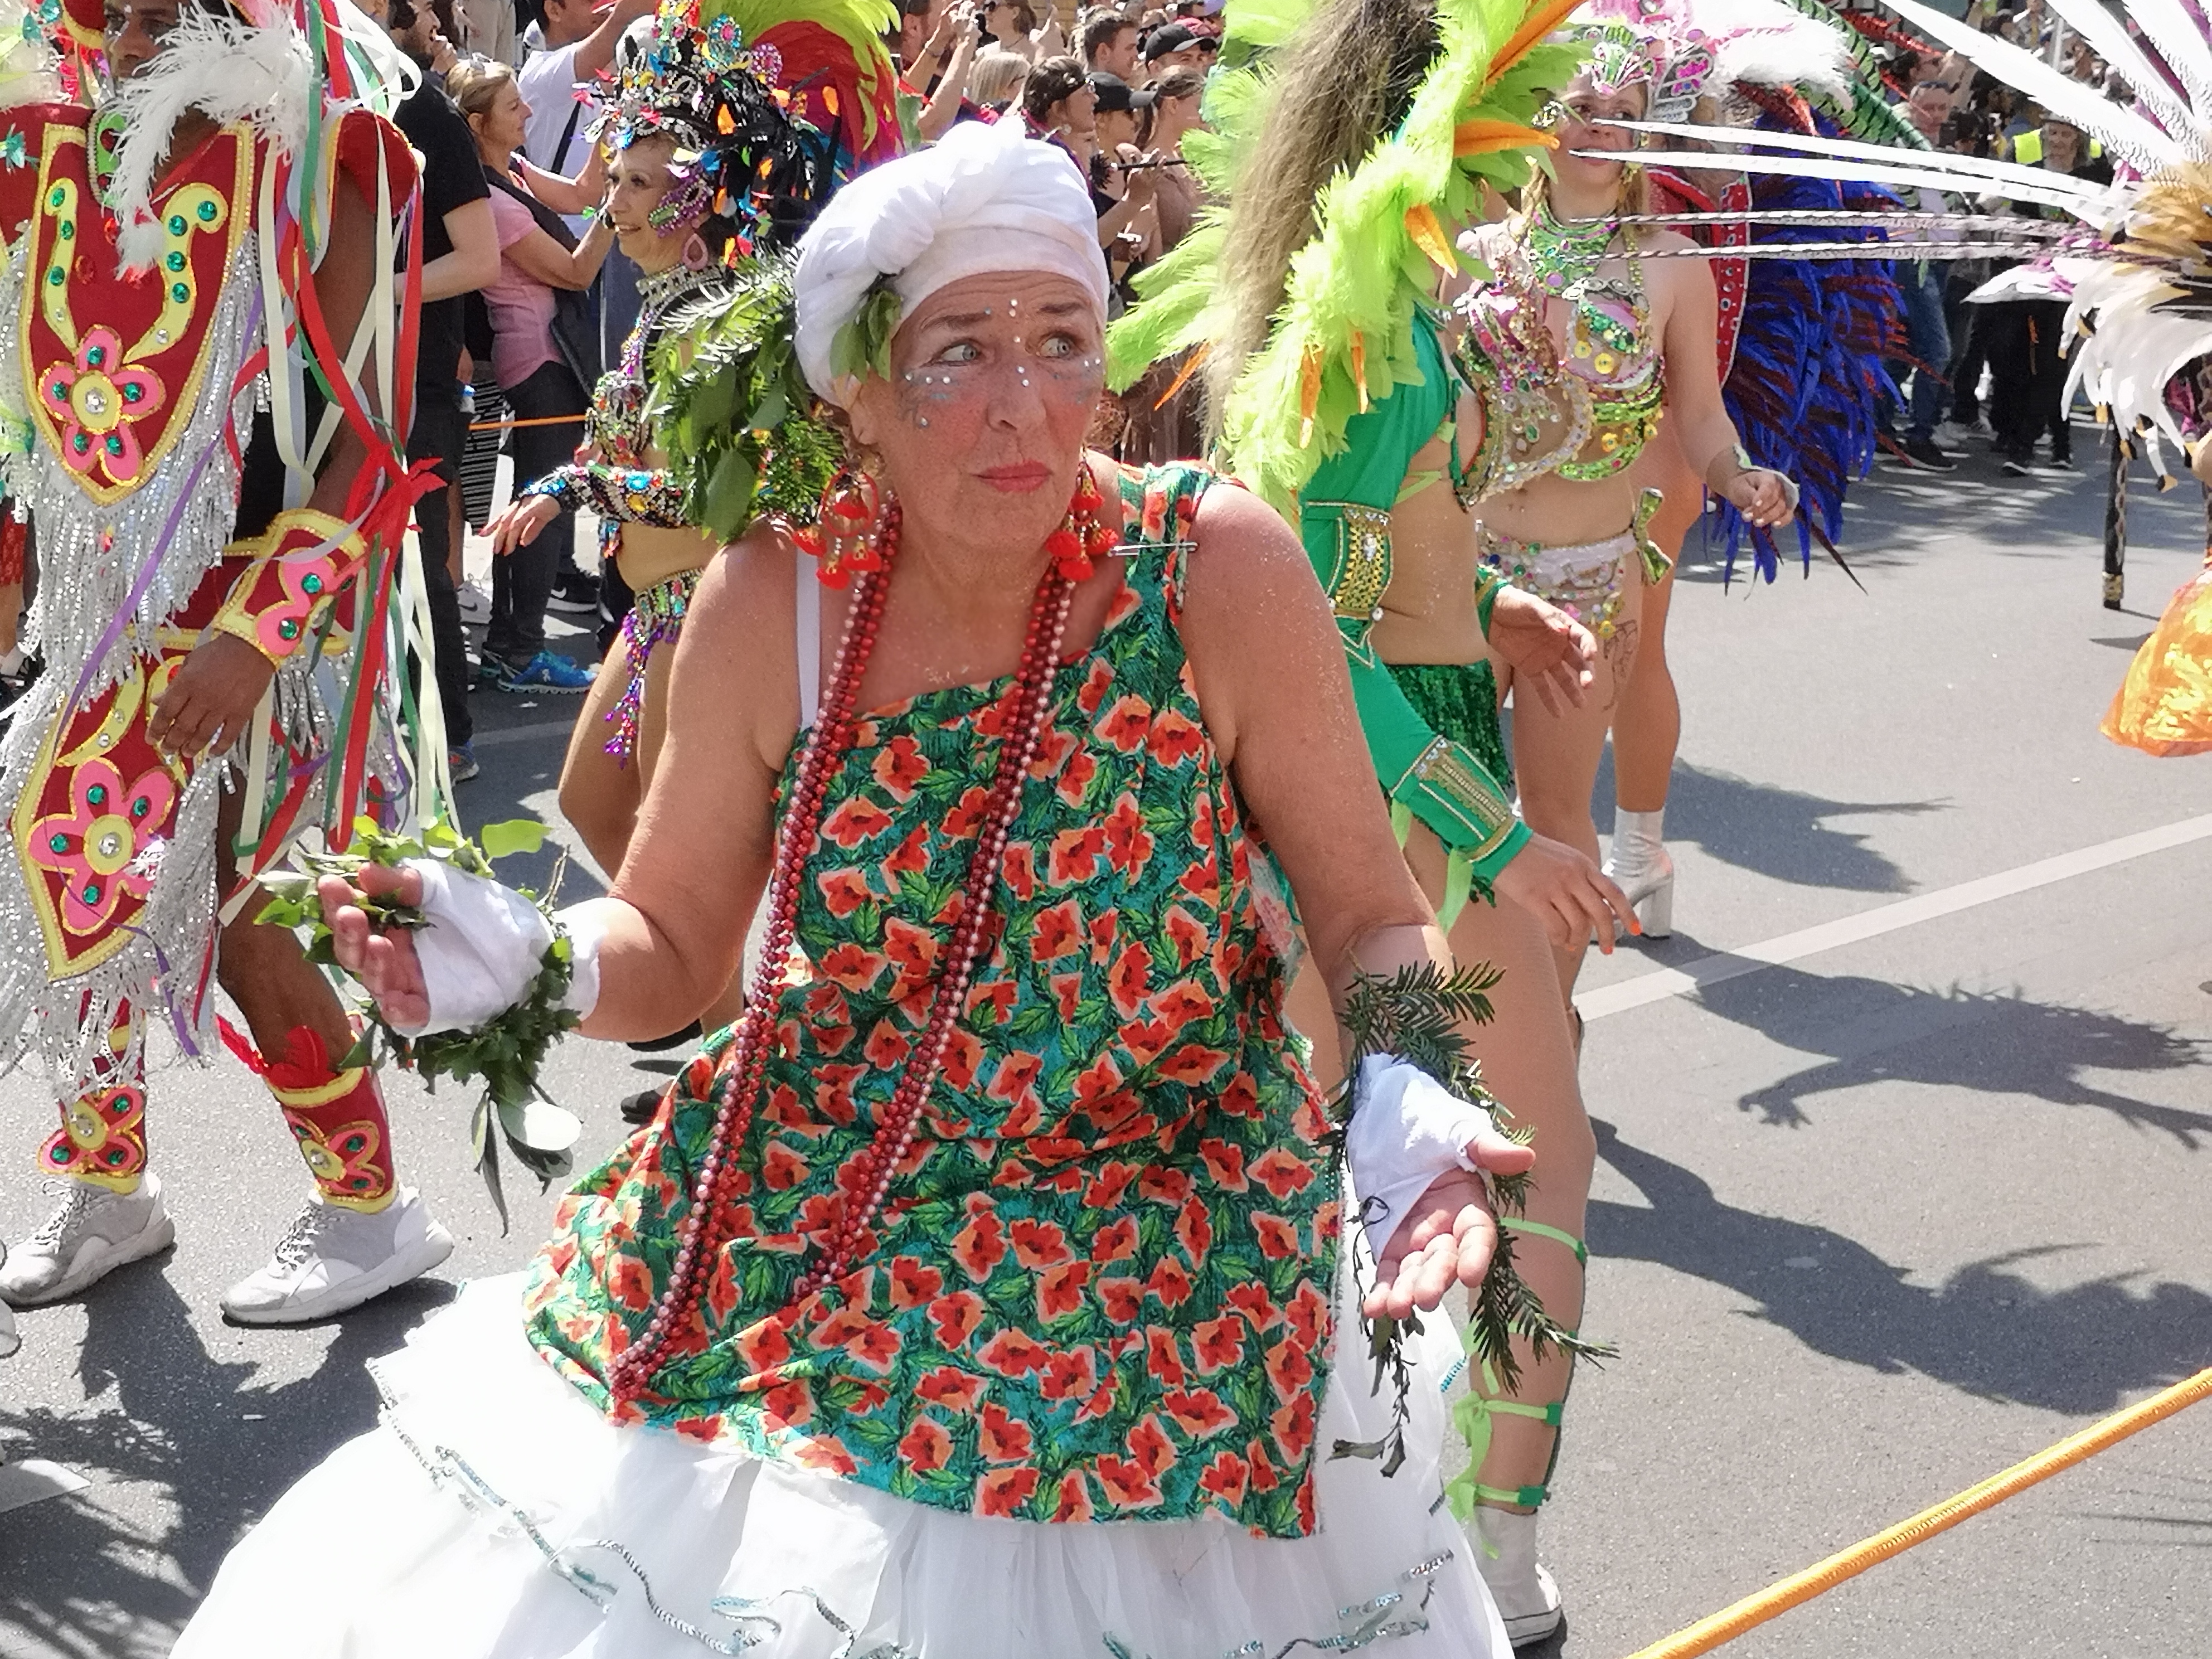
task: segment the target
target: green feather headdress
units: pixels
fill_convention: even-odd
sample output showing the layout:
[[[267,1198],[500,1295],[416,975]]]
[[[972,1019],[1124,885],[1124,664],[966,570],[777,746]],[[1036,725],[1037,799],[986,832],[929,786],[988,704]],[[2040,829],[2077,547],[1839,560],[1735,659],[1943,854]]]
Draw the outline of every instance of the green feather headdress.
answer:
[[[1291,259],[1284,299],[1265,342],[1250,355],[1216,415],[1218,458],[1278,509],[1286,511],[1324,457],[1342,450],[1346,425],[1368,403],[1419,378],[1413,320],[1439,273],[1463,268],[1448,227],[1477,219],[1486,182],[1504,191],[1527,183],[1534,154],[1553,142],[1531,124],[1552,93],[1573,77],[1581,51],[1546,41],[1577,0],[1443,0],[1437,15],[1439,45],[1397,130],[1378,139],[1363,160],[1328,183],[1316,204],[1316,234]],[[1204,104],[1212,132],[1187,137],[1183,154],[1215,202],[1177,248],[1137,280],[1143,301],[1109,331],[1109,379],[1125,387],[1154,362],[1228,337],[1235,298],[1222,276],[1225,252],[1237,233],[1237,175],[1257,147],[1271,107],[1268,53],[1290,40],[1314,9],[1310,0],[1238,0],[1223,58],[1243,67],[1216,71]]]

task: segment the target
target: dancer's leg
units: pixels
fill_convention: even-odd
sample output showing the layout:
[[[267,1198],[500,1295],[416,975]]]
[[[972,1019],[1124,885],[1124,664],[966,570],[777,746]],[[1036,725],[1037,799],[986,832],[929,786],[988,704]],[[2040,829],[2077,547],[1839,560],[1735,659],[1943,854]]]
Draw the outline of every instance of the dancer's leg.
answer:
[[[173,1241],[174,1231],[162,1202],[159,1182],[147,1168],[143,1061],[126,1067],[118,1058],[127,1047],[131,1012],[127,1005],[117,1012],[109,1055],[94,1059],[93,1087],[60,1107],[60,1127],[40,1147],[39,1162],[60,1203],[30,1237],[0,1253],[0,1300],[20,1308],[74,1297],[116,1268],[158,1253]]]
[[[604,747],[615,729],[610,717],[625,694],[630,674],[628,642],[618,636],[605,655],[572,732],[559,783],[559,808],[610,881],[618,871],[635,828],[647,781],[641,755],[633,755],[626,766]]]
[[[247,1057],[269,1088],[317,1189],[278,1241],[270,1261],[225,1292],[222,1306],[229,1318],[252,1324],[304,1323],[349,1309],[426,1272],[449,1255],[453,1243],[417,1194],[398,1182],[389,1119],[374,1069],[344,1063],[356,1040],[354,1028],[327,979],[306,957],[291,929],[257,923],[252,902],[221,933],[217,950],[217,979],[246,1018],[255,1051]],[[231,854],[241,795],[225,795],[218,813],[218,891],[233,891],[237,877]]]
[[[1648,531],[1672,562],[1660,582],[1644,587],[1637,660],[1613,722],[1616,815],[1605,871],[1626,890],[1646,937],[1664,938],[1670,934],[1674,868],[1663,848],[1663,818],[1681,727],[1680,704],[1666,654],[1665,632],[1674,578],[1686,539],[1701,520],[1705,500],[1703,487],[1684,463],[1672,438],[1664,434],[1646,451],[1655,463],[1664,499]]]
[[[1621,810],[1641,813],[1663,811],[1680,733],[1680,706],[1665,649],[1665,630],[1675,574],[1689,535],[1701,523],[1705,504],[1704,487],[1683,459],[1671,429],[1664,428],[1646,450],[1646,465],[1637,477],[1649,475],[1663,498],[1646,532],[1671,562],[1659,583],[1645,586],[1635,663],[1613,721],[1615,798]]]
[[[1644,588],[1635,554],[1629,553],[1620,580],[1620,604],[1595,663],[1595,680],[1580,708],[1564,707],[1555,714],[1534,697],[1516,700],[1512,737],[1522,813],[1531,830],[1600,858],[1599,843],[1591,815],[1591,796],[1607,734],[1638,657]],[[1557,988],[1563,1000],[1571,994],[1587,943],[1580,942],[1554,951]],[[1501,685],[1510,684],[1510,671],[1500,667]]]

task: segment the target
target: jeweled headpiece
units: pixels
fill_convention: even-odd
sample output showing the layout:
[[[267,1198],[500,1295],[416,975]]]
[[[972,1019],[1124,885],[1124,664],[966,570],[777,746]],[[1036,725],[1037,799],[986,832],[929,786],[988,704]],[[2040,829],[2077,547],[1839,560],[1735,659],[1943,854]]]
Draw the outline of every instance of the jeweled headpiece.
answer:
[[[1612,94],[1639,84],[1647,87],[1646,119],[1666,122],[1680,121],[1688,115],[1712,76],[1716,61],[1713,45],[1676,0],[1595,0],[1577,15],[1589,20],[1571,24],[1565,33],[1568,39],[1588,46],[1590,53],[1585,73],[1595,90]]]
[[[676,147],[669,166],[678,182],[652,216],[657,227],[697,222],[713,212],[736,221],[743,240],[787,240],[804,226],[834,187],[832,143],[824,135],[789,111],[787,95],[776,88],[783,65],[775,46],[748,43],[733,19],[725,15],[702,25],[696,0],[664,0],[641,46],[602,77],[603,112],[591,130],[593,139],[617,151],[647,137],[666,137]]]

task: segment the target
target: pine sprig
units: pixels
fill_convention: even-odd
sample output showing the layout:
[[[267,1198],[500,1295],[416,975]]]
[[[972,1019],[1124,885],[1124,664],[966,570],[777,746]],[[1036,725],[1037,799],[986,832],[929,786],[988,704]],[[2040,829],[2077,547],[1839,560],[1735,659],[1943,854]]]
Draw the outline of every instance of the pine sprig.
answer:
[[[558,928],[526,997],[475,1030],[407,1036],[392,1029],[372,1002],[363,1011],[366,1029],[341,1066],[374,1065],[386,1058],[417,1073],[434,1092],[438,1079],[481,1079],[482,1090],[470,1124],[472,1150],[505,1235],[510,1224],[501,1176],[500,1143],[546,1188],[570,1173],[581,1120],[547,1097],[536,1082],[553,1042],[578,1024],[578,1016],[562,1006],[573,973],[573,945]],[[493,860],[516,852],[535,852],[543,846],[544,825],[526,819],[483,826],[480,846],[441,819],[415,838],[388,833],[365,818],[358,822],[346,854],[301,853],[302,869],[271,872],[259,878],[270,897],[256,921],[307,933],[307,956],[338,976],[331,930],[323,916],[316,884],[322,876],[337,875],[356,888],[360,871],[369,863],[394,867],[410,859],[436,860],[467,874],[490,878]],[[422,911],[384,897],[362,896],[357,902],[379,928],[415,928],[428,923]],[[549,918],[566,866],[565,854],[556,864],[544,897],[520,888]]]
[[[787,254],[763,255],[736,274],[729,291],[672,319],[653,365],[648,411],[677,483],[684,490],[686,517],[726,541],[736,539],[761,512],[772,512],[798,523],[811,522],[821,493],[842,458],[842,441],[823,421],[798,363],[793,343],[792,258]]]
[[[1358,1109],[1362,1064],[1375,1054],[1392,1054],[1418,1067],[1462,1099],[1485,1109],[1500,1133],[1522,1145],[1533,1139],[1533,1130],[1512,1122],[1510,1113],[1487,1090],[1462,1027],[1490,1022],[1495,1012],[1487,994],[1502,981],[1503,972],[1487,964],[1458,967],[1448,974],[1433,963],[1402,966],[1394,975],[1358,974],[1346,997],[1340,1019],[1349,1040],[1344,1079],[1329,1104],[1340,1136]],[[1613,1356],[1611,1346],[1588,1341],[1553,1320],[1517,1270],[1510,1231],[1500,1226],[1487,1273],[1470,1307],[1467,1345],[1509,1393],[1519,1384],[1520,1370],[1511,1344],[1518,1336],[1538,1362],[1553,1350],[1595,1360]],[[1375,1392],[1389,1376],[1397,1394],[1391,1429],[1381,1439],[1365,1443],[1336,1442],[1332,1455],[1381,1458],[1385,1474],[1394,1474],[1404,1457],[1403,1433],[1411,1370],[1403,1356],[1403,1340],[1421,1329],[1417,1316],[1401,1322],[1387,1316],[1363,1322],[1375,1366]],[[1497,1215],[1518,1215],[1525,1208],[1529,1177],[1484,1174]]]

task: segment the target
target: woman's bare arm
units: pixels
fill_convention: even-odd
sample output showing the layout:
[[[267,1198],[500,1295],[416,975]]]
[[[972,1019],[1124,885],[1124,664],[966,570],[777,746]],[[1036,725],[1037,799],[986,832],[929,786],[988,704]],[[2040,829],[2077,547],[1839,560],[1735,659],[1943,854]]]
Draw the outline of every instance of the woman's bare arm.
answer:
[[[607,932],[599,953],[601,995],[584,1032],[617,1041],[647,1038],[679,1026],[714,1003],[738,967],[748,927],[768,879],[775,852],[774,794],[799,716],[793,633],[793,554],[764,526],[709,563],[690,602],[672,669],[665,742],[621,871],[597,909]]]
[[[551,288],[580,291],[588,289],[598,274],[613,242],[612,232],[605,219],[594,220],[584,238],[573,251],[562,249],[558,241],[542,229],[533,228],[529,234],[509,245],[503,252],[528,276]]]
[[[1723,403],[1717,366],[1717,300],[1711,270],[1702,258],[1653,260],[1647,282],[1656,289],[1665,307],[1662,332],[1668,415],[1685,459],[1709,487],[1727,498],[1756,524],[1770,526],[1786,521],[1795,510],[1788,485],[1780,474],[1763,469],[1741,467],[1735,459],[1741,440]],[[1689,246],[1686,240],[1670,232],[1651,238],[1654,246]]]
[[[584,168],[572,178],[541,169],[517,152],[515,162],[533,197],[556,212],[575,216],[598,209],[605,193],[605,167],[601,151],[594,145]]]
[[[1315,958],[1339,997],[1357,971],[1383,971],[1420,960],[1450,962],[1432,913],[1396,844],[1354,708],[1340,636],[1301,546],[1276,514],[1243,490],[1218,486],[1201,501],[1182,627],[1206,727],[1291,883]]]

